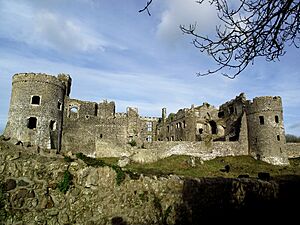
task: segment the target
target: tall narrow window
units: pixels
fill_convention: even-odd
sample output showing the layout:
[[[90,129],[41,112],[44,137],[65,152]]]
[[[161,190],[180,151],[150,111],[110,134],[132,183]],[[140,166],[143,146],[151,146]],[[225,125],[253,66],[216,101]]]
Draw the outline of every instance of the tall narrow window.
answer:
[[[209,123],[211,127],[211,134],[217,134],[217,125],[215,121],[209,121]]]
[[[152,142],[152,136],[150,135],[148,135],[147,140],[148,142]]]
[[[32,96],[31,99],[31,104],[34,105],[40,105],[40,96]]]
[[[280,141],[280,135],[277,135],[277,140]]]
[[[51,120],[49,126],[49,127],[51,131],[55,131],[56,129],[56,121]]]
[[[59,100],[58,102],[57,107],[59,110],[62,110],[62,104]]]
[[[259,116],[260,125],[264,125],[264,117],[263,116]]]
[[[30,129],[35,129],[37,125],[37,118],[35,117],[30,117],[28,120],[27,127]]]
[[[275,122],[278,123],[279,123],[279,118],[276,114],[275,118]]]
[[[147,131],[151,132],[152,130],[152,122],[148,122],[146,123],[147,125]]]

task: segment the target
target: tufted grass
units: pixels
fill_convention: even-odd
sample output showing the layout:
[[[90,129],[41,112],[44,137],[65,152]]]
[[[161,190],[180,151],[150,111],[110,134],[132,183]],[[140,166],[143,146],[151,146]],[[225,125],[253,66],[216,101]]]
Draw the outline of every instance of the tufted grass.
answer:
[[[257,177],[258,172],[268,172],[272,177],[286,175],[300,175],[300,158],[290,160],[290,166],[276,166],[260,161],[256,160],[249,156],[222,157],[218,157],[212,160],[206,161],[201,162],[199,159],[195,158],[195,167],[192,167],[189,162],[190,158],[189,156],[172,156],[165,159],[162,159],[156,162],[143,164],[135,163],[130,164],[126,168],[132,171],[137,173],[141,173],[149,175],[166,175],[173,174],[191,177],[237,177],[240,175],[248,175],[251,177]],[[229,172],[225,172],[225,166],[229,165]]]

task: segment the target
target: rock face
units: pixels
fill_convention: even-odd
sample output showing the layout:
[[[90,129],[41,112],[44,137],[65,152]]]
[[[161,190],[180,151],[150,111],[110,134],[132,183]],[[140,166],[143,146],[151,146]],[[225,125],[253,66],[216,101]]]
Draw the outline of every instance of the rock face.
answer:
[[[0,224],[22,224],[26,225],[41,224],[54,225],[75,224],[94,225],[123,224],[131,225],[140,224],[207,224],[217,220],[233,222],[244,217],[255,220],[259,216],[265,216],[265,220],[279,217],[284,218],[291,213],[296,213],[296,209],[291,206],[299,202],[299,193],[300,183],[299,179],[293,180],[266,181],[257,179],[241,178],[232,179],[226,178],[216,178],[186,179],[173,175],[165,177],[147,177],[142,175],[134,179],[127,175],[124,181],[117,185],[118,174],[110,167],[95,168],[86,166],[84,162],[78,159],[68,162],[58,155],[50,157],[27,153],[23,151],[15,157],[15,149],[12,150],[10,146],[0,148],[0,163],[1,167],[0,174],[1,183],[0,188]],[[65,181],[65,171],[69,171],[72,176],[70,183]],[[60,191],[60,187],[67,184],[71,184],[65,193]]]
[[[24,152],[21,153],[19,158],[11,160],[13,152],[9,149],[2,149],[0,152],[0,165],[4,165],[4,169],[0,171],[0,177],[5,189],[5,209],[7,212],[7,216],[1,220],[8,224],[82,224],[97,224],[101,225],[110,224],[123,224],[119,221],[123,221],[126,224],[161,224],[161,216],[168,207],[173,209],[168,215],[168,221],[174,224],[175,218],[175,205],[179,204],[181,200],[181,192],[183,185],[183,180],[176,176],[171,176],[159,178],[152,178],[141,176],[135,180],[131,179],[128,175],[120,185],[117,185],[116,179],[117,173],[109,167],[103,167],[99,168],[89,167],[81,160],[76,160],[72,162],[67,162],[61,157],[50,157],[35,155],[30,155]],[[66,193],[61,192],[58,187],[64,178],[64,171],[68,170],[73,176],[71,185]]]

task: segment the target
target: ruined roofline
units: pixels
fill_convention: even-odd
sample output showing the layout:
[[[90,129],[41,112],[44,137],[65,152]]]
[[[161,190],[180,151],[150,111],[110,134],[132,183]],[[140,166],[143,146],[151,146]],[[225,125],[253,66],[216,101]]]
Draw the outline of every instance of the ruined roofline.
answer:
[[[247,101],[246,96],[244,92],[241,93],[237,96],[234,98],[220,105],[219,108],[220,109],[223,107],[230,105],[237,101],[242,100],[240,101],[245,102]]]
[[[140,119],[149,120],[157,121],[158,120],[162,118],[160,117],[154,117],[144,116],[140,116]]]

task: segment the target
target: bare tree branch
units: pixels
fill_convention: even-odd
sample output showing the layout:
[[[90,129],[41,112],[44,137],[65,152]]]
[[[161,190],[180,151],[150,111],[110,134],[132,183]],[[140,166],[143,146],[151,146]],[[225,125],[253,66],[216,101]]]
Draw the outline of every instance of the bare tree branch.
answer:
[[[152,0],[149,1],[148,0],[146,6],[142,9],[138,11],[140,13],[146,10],[149,16],[151,16],[149,9],[149,7],[152,2]]]
[[[297,48],[299,47],[300,37],[300,0],[240,0],[240,4],[236,8],[232,8],[230,1],[224,0],[209,0],[210,5],[215,5],[221,25],[216,27],[216,33],[215,37],[210,37],[196,33],[196,25],[180,25],[180,28],[183,33],[193,36],[193,45],[202,52],[206,52],[216,63],[218,67],[213,70],[209,70],[203,73],[198,73],[198,76],[204,76],[221,72],[221,74],[229,78],[233,79],[246,69],[249,64],[253,64],[256,58],[263,57],[267,61],[275,61],[285,54],[286,44],[292,45]],[[152,1],[147,2],[146,7],[141,12],[145,10],[149,13],[148,8]],[[201,0],[195,3],[202,4],[205,0]]]

